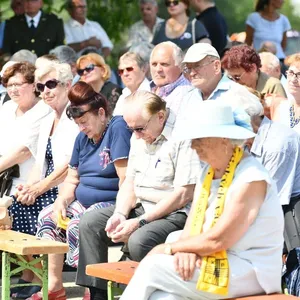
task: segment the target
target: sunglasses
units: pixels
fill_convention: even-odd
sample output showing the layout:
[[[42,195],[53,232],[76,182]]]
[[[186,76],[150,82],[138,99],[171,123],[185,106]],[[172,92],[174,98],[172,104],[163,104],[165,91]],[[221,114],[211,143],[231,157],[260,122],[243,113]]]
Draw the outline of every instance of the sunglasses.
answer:
[[[68,118],[72,120],[73,119],[80,118],[85,114],[91,111],[96,109],[91,107],[91,108],[87,110],[83,110],[80,106],[75,106],[69,105],[66,110],[66,115],[67,113]]]
[[[132,67],[128,67],[123,69],[118,69],[119,74],[121,77],[126,69],[127,72],[131,72],[135,69]]]
[[[239,82],[244,74],[246,73],[246,71],[244,72],[240,75],[233,75],[227,74],[227,77],[231,80],[236,81],[234,82]]]
[[[172,1],[169,0],[165,1],[165,3],[166,7],[170,7],[173,3],[173,6],[177,6],[178,5],[180,1],[178,0],[176,0]]]
[[[86,70],[87,73],[89,73],[95,69],[96,65],[94,64],[90,64],[88,65],[83,69],[77,69],[77,74],[80,76],[82,76]]]
[[[52,79],[47,81],[46,80],[45,84],[40,83],[36,83],[36,87],[37,91],[42,92],[44,92],[45,87],[47,87],[49,89],[53,89],[57,87],[57,85],[61,82],[55,79]]]
[[[135,127],[135,128],[127,126],[127,129],[133,132],[141,133],[142,132],[146,130],[148,125],[150,121],[153,116],[154,115],[152,115],[147,122],[144,127]]]

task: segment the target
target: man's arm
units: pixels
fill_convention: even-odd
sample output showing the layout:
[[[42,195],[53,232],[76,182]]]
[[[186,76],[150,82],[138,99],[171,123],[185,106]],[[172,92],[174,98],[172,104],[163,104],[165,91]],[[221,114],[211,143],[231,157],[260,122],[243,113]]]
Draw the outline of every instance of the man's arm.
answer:
[[[75,50],[77,52],[81,51],[83,49],[90,46],[95,47],[98,49],[101,49],[102,45],[101,41],[95,37],[91,37],[90,39],[85,40],[81,42],[68,44],[68,46],[69,46]]]

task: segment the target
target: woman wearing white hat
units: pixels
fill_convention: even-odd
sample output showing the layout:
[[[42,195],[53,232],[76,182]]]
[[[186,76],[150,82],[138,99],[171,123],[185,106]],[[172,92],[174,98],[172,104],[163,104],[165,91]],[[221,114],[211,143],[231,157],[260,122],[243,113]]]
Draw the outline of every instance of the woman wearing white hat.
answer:
[[[192,139],[192,147],[207,165],[200,177],[199,182],[195,189],[193,204],[185,227],[178,241],[157,246],[150,253],[141,263],[121,298],[123,300],[133,299],[138,290],[139,300],[154,299],[224,299],[252,295],[281,292],[281,259],[283,240],[283,216],[276,189],[264,167],[240,147],[245,140],[254,137],[250,124],[242,120],[236,122],[231,107],[218,102],[208,100],[200,103],[184,128],[176,132],[179,140]]]

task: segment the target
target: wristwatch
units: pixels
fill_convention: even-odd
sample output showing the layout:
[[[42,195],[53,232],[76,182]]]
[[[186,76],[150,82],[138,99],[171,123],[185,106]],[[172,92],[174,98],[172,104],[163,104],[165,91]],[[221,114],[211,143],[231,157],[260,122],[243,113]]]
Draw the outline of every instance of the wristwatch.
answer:
[[[148,223],[145,219],[144,220],[142,216],[141,216],[139,217],[138,218],[139,224],[139,228],[140,228]]]
[[[164,254],[168,255],[172,255],[172,248],[171,244],[167,244],[165,245]]]

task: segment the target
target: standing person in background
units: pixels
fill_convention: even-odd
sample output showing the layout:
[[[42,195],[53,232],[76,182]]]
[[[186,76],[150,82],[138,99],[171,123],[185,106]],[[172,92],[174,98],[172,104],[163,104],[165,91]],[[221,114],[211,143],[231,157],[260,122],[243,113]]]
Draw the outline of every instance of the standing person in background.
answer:
[[[153,38],[152,44],[156,45],[162,42],[167,41],[171,41],[181,48],[184,52],[186,50],[195,43],[202,42],[206,42],[210,44],[209,35],[203,24],[195,19],[190,21],[189,16],[189,0],[166,0],[165,2],[170,18],[162,23],[158,26]]]
[[[41,0],[25,0],[25,13],[19,16],[15,16],[6,22],[4,34],[3,52],[12,54],[22,49],[27,49],[39,56],[46,54],[55,47],[64,43],[63,21],[53,14],[47,14],[42,11],[43,1]]]
[[[214,48],[218,51],[220,56],[227,43],[227,25],[224,16],[220,13],[215,4],[215,0],[191,0],[190,2],[196,13],[199,13],[196,18],[199,21],[204,25],[209,34],[210,39]]]
[[[263,42],[267,41],[271,41],[276,45],[277,49],[276,56],[283,62],[285,55],[284,50],[286,49],[287,41],[287,37],[286,32],[291,29],[291,25],[287,17],[279,13],[278,12],[282,5],[284,1],[282,0],[258,0],[256,4],[255,11],[249,15],[246,21],[246,42],[249,46],[253,45],[256,50],[260,49]]]
[[[104,57],[107,57],[110,53],[113,47],[113,45],[105,31],[99,23],[91,21],[86,18],[87,14],[87,4],[86,0],[68,0],[67,3],[68,11],[71,17],[69,21],[64,24],[64,28],[66,37],[66,43],[71,47],[77,52],[79,52],[86,48],[91,46],[101,50]]]

